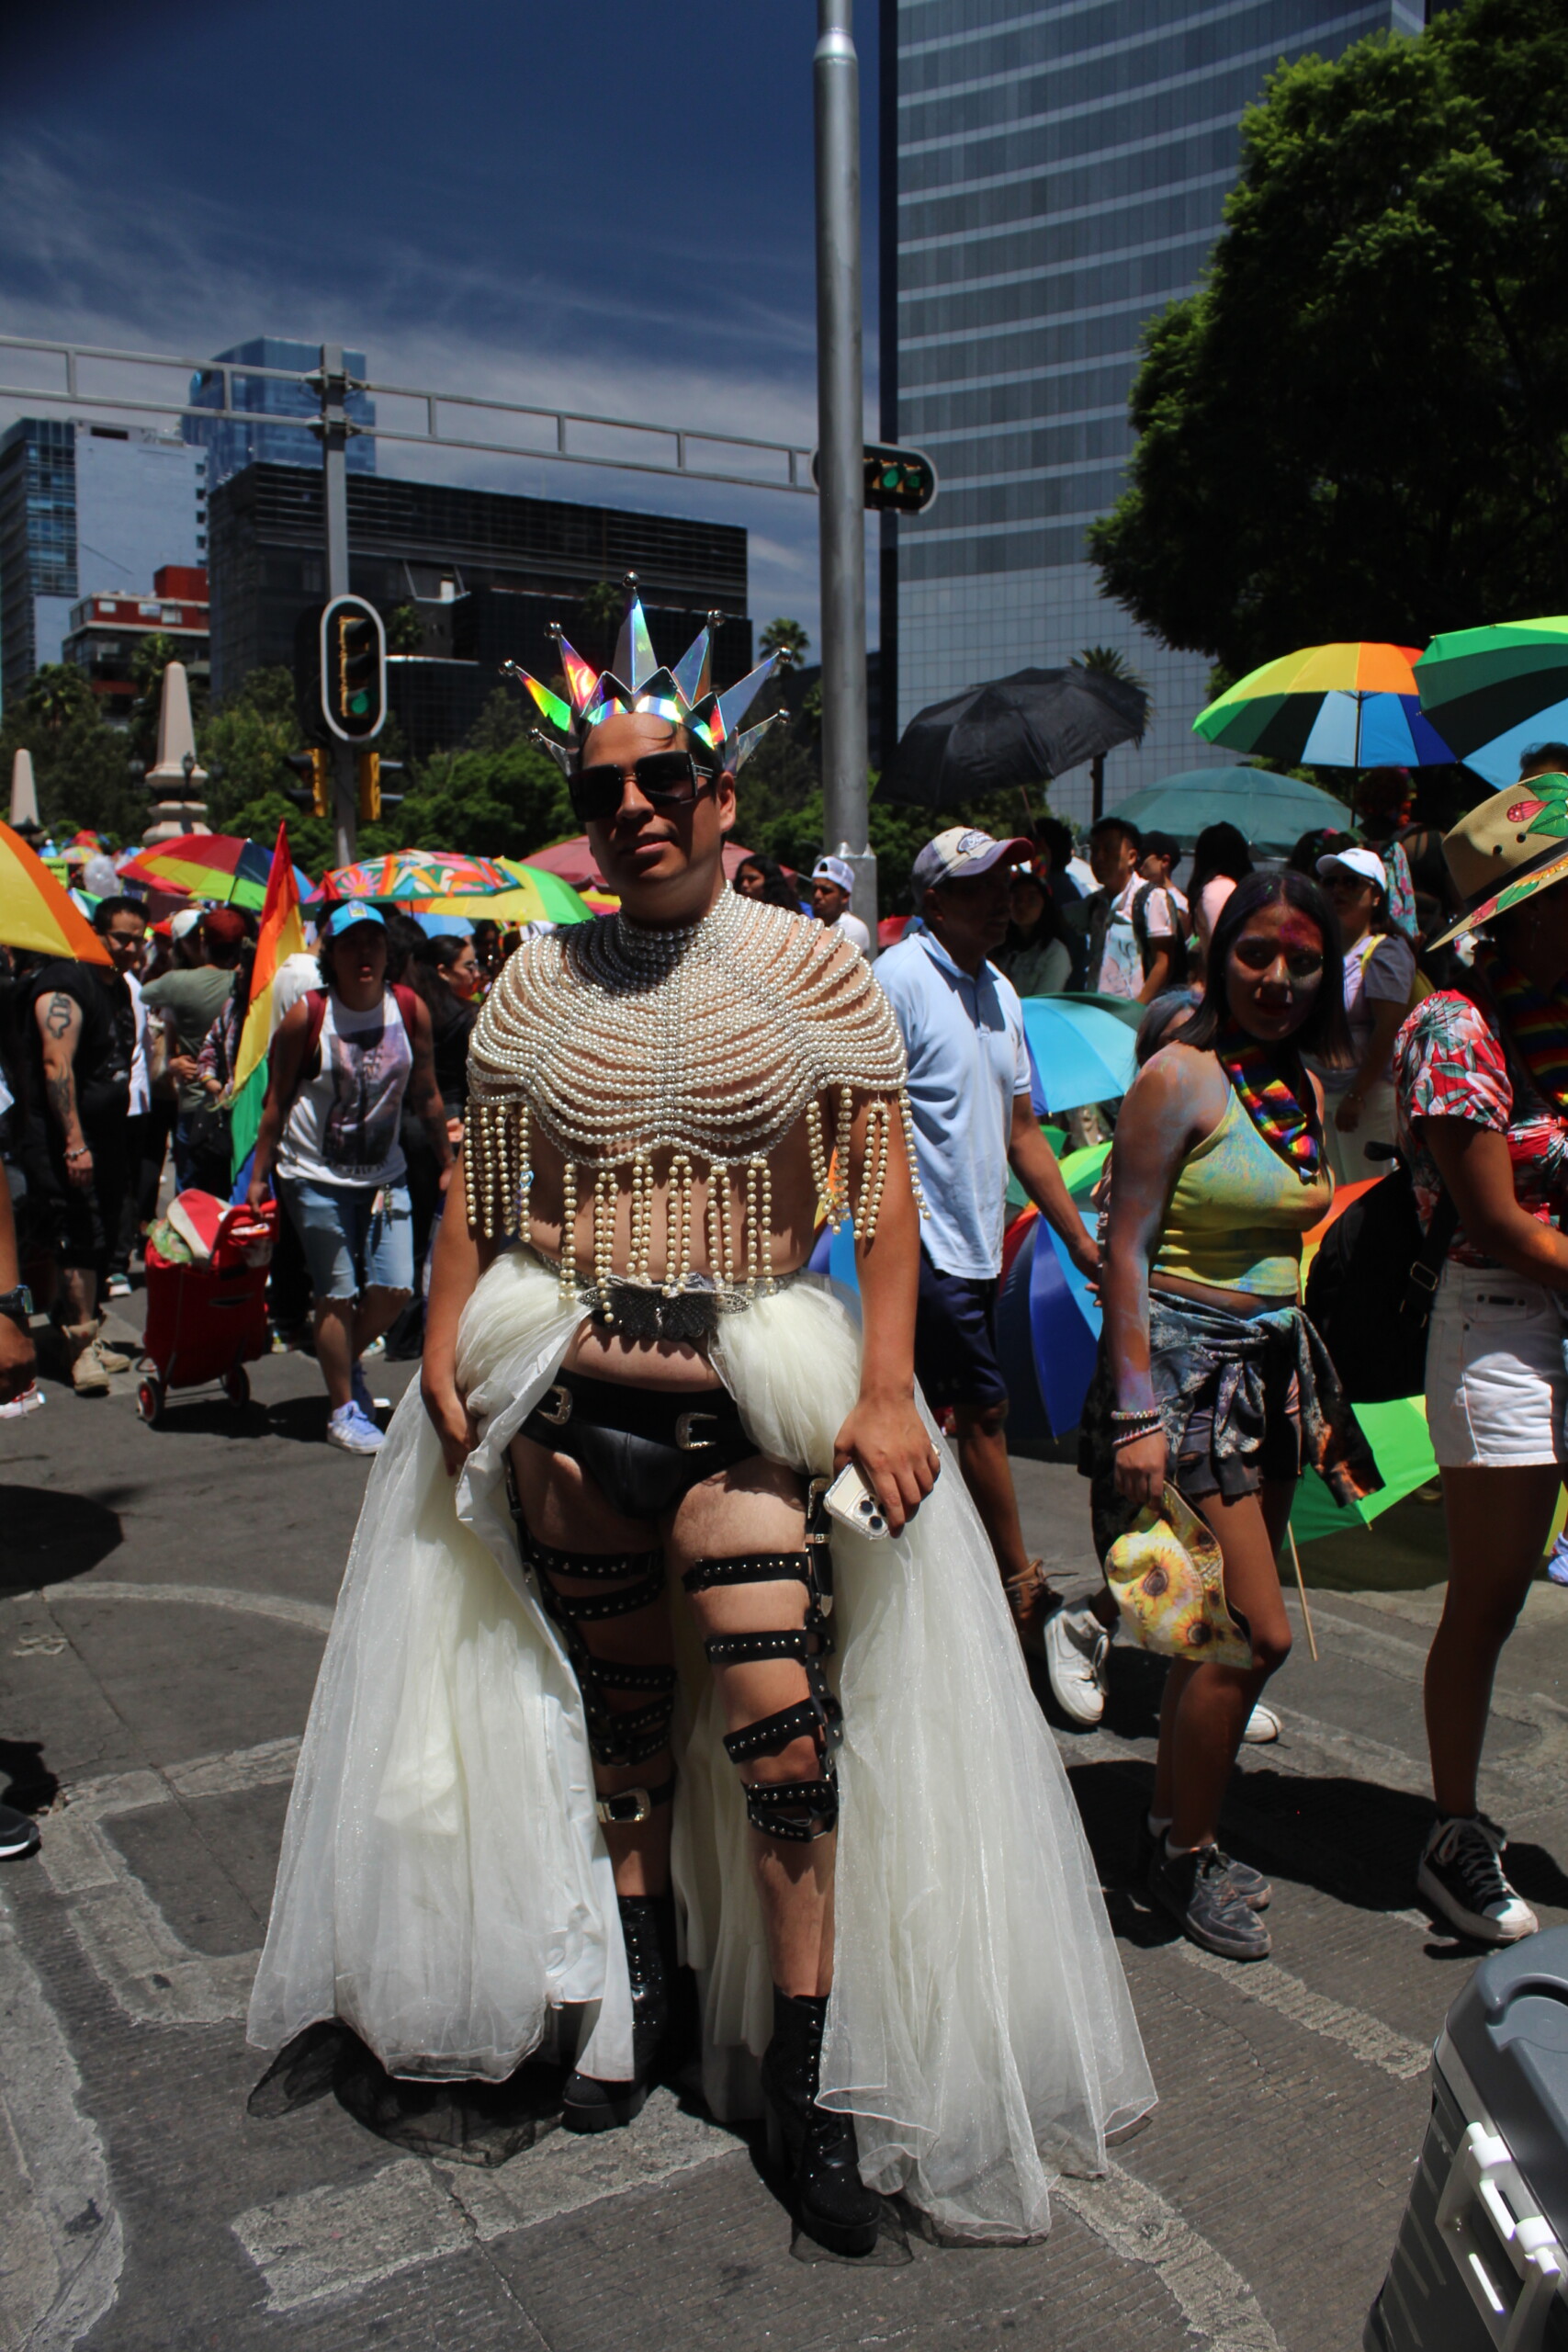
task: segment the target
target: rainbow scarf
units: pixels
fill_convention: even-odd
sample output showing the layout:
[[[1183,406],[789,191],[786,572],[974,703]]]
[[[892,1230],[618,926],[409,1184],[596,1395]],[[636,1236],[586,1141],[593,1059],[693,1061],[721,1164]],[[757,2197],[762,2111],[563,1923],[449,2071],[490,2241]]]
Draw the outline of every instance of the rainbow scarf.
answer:
[[[1216,1040],[1215,1054],[1262,1139],[1292,1167],[1304,1186],[1316,1181],[1322,1161],[1319,1142],[1306,1111],[1270,1048],[1233,1026],[1226,1026]]]
[[[1541,1095],[1562,1111],[1568,1111],[1568,995],[1561,983],[1550,997],[1542,993],[1507,961],[1493,943],[1483,937],[1477,941],[1474,962],[1505,1023],[1509,1038]]]

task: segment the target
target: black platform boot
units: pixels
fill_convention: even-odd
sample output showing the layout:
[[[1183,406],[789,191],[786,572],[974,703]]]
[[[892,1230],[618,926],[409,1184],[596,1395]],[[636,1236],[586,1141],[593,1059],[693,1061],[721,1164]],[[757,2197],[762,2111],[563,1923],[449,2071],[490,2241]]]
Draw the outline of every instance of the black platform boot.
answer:
[[[563,2104],[563,2128],[580,2133],[599,2132],[629,2124],[645,2105],[670,2018],[670,1984],[674,1964],[673,1897],[667,1895],[618,1900],[632,1999],[634,2077],[628,2081],[604,2082],[575,2071],[566,2085]]]
[[[818,2106],[816,2097],[827,2007],[827,1996],[795,1997],[774,1986],[773,2037],[761,2063],[761,2081],[767,2106],[769,2152],[773,2164],[794,2175],[798,2224],[808,2236],[840,2256],[865,2256],[874,2250],[878,2234],[880,2199],[860,2182],[853,2118]]]

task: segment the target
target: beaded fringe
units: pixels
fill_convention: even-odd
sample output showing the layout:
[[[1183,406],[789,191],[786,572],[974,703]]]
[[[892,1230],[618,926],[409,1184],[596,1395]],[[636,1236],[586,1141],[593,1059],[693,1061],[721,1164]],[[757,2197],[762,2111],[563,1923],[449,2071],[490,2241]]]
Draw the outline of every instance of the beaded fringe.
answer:
[[[907,1093],[874,1096],[869,1102],[859,1202],[850,1200],[853,1091],[847,1083],[838,1090],[830,1158],[820,1103],[813,1099],[806,1113],[811,1169],[825,1222],[835,1230],[848,1222],[863,1246],[874,1239],[893,1145],[895,1106],[919,1212],[928,1214],[918,1171],[911,1111]],[[561,1288],[569,1296],[578,1290],[577,1221],[584,1178],[590,1187],[592,1279],[604,1296],[612,1278],[615,1224],[623,1175],[630,1192],[628,1280],[649,1284],[657,1190],[651,1152],[644,1148],[621,1164],[590,1169],[569,1159],[563,1169]],[[526,1229],[528,1196],[533,1182],[529,1108],[525,1102],[469,1101],[463,1155],[466,1204],[470,1231],[490,1240],[509,1241]],[[764,1295],[772,1290],[772,1163],[761,1156],[708,1162],[706,1231],[708,1263],[723,1286]],[[673,1296],[689,1284],[693,1272],[694,1192],[699,1163],[679,1150],[671,1160],[666,1206],[664,1295]],[[729,1179],[737,1176],[743,1197],[737,1204]]]

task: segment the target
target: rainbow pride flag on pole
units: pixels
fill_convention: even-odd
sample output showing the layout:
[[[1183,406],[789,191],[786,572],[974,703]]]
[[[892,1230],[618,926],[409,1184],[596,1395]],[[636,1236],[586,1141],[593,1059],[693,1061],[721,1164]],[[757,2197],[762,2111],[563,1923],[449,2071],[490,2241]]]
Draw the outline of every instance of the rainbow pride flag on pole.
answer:
[[[304,952],[306,944],[286,825],[280,824],[270,867],[254,968],[251,995],[237,1057],[232,1087],[232,1164],[236,1183],[251,1159],[258,1133],[268,1078],[268,1052],[273,1028],[274,983],[280,965],[291,955]]]

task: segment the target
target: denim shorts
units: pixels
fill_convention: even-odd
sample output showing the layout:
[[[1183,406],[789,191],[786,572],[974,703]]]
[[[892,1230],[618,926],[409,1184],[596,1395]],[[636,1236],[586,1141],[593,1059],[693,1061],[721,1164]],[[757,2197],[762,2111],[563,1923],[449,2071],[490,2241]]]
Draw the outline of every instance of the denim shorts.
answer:
[[[354,1300],[362,1289],[378,1287],[411,1295],[415,1285],[411,1199],[405,1185],[326,1187],[293,1178],[279,1178],[278,1190],[303,1247],[316,1299]]]
[[[1499,1268],[1474,1268],[1451,1260],[1446,1265],[1428,1328],[1426,1376],[1427,1419],[1436,1459],[1441,1467],[1518,1467],[1568,1464],[1563,1430],[1568,1385],[1563,1352],[1563,1323],[1553,1297],[1541,1285]]]

